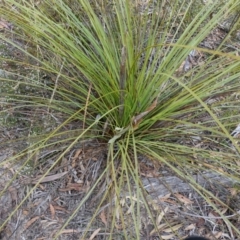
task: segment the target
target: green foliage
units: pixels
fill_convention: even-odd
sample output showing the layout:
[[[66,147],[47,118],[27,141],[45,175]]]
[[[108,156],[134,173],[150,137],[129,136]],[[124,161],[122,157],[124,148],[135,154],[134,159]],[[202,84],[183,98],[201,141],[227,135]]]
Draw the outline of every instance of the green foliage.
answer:
[[[222,174],[240,182],[238,165],[229,165],[229,158],[233,162],[237,159],[240,149],[230,133],[237,126],[240,112],[236,107],[238,103],[240,58],[234,54],[198,48],[199,44],[217,24],[222,15],[232,11],[238,4],[235,0],[224,2],[219,1],[206,5],[200,4],[196,5],[196,1],[158,1],[155,6],[152,0],[147,3],[132,0],[94,1],[44,1],[39,3],[31,1],[16,1],[6,0],[0,11],[2,17],[13,24],[13,41],[8,33],[1,35],[2,39],[21,51],[26,57],[24,62],[8,58],[3,60],[9,63],[15,61],[22,69],[17,79],[1,77],[1,84],[19,83],[15,91],[6,91],[2,94],[8,101],[1,113],[7,112],[10,105],[15,116],[19,113],[30,117],[32,131],[28,131],[27,140],[29,145],[15,156],[0,163],[1,167],[8,161],[13,167],[16,162],[19,170],[11,180],[17,179],[26,166],[33,166],[32,161],[39,152],[61,146],[62,151],[56,158],[50,168],[44,171],[41,179],[28,192],[23,199],[2,223],[3,228],[39,185],[40,181],[55,168],[65,155],[69,154],[74,147],[87,141],[97,139],[104,144],[107,157],[102,165],[102,170],[88,192],[53,238],[58,238],[62,229],[66,227],[91,196],[105,178],[109,179],[101,196],[95,212],[85,228],[85,232],[81,239],[89,237],[87,231],[92,225],[102,205],[114,197],[113,206],[108,208],[109,218],[108,239],[114,239],[112,234],[119,233],[125,238],[140,239],[140,214],[142,207],[146,209],[153,225],[155,225],[152,209],[149,205],[140,175],[140,157],[146,156],[171,169],[172,173],[190,182],[192,186],[218,213],[222,215],[209,198],[217,198],[194,181],[190,174],[208,169],[217,172],[222,168]],[[187,72],[178,70],[193,49],[207,53],[203,63]],[[121,201],[127,190],[133,210],[130,215],[132,225],[129,227]],[[10,180],[1,193],[2,197],[11,185]],[[236,233],[240,233],[223,215]],[[116,227],[121,222],[122,230],[117,232]],[[135,197],[140,201],[134,202]]]

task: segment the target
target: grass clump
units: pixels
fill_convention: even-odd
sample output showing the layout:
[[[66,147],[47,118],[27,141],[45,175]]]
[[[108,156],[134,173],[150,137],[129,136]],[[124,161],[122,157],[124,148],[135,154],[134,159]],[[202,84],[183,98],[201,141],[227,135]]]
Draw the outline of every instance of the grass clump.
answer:
[[[1,229],[9,225],[19,211],[24,208],[46,181],[47,175],[67,177],[69,191],[80,191],[79,197],[72,209],[67,209],[68,216],[63,221],[59,221],[50,238],[57,239],[69,228],[81,239],[90,238],[94,232],[99,238],[110,239],[142,239],[143,222],[147,219],[154,228],[150,235],[165,239],[170,236],[169,232],[178,237],[184,232],[178,231],[182,226],[167,217],[163,218],[164,228],[172,229],[164,233],[156,216],[166,213],[159,204],[158,208],[144,186],[142,175],[149,175],[143,170],[143,166],[149,166],[152,170],[150,176],[154,177],[153,170],[159,174],[166,169],[171,175],[175,175],[186,181],[227,223],[235,234],[240,234],[239,229],[221,212],[216,203],[219,199],[194,180],[193,175],[208,170],[230,178],[236,182],[240,182],[238,161],[240,148],[231,133],[239,123],[239,112],[238,108],[240,84],[237,80],[240,75],[240,57],[231,52],[224,52],[222,47],[227,38],[223,39],[217,50],[208,49],[199,47],[201,43],[217,25],[220,18],[229,14],[238,6],[237,0],[228,1],[224,4],[220,1],[198,6],[197,14],[194,1],[170,1],[146,2],[122,0],[118,1],[46,1],[42,2],[5,0],[0,10],[4,19],[12,24],[12,28],[0,37],[24,54],[24,61],[8,57],[3,59],[6,64],[17,63],[21,71],[0,79],[2,83],[12,87],[14,91],[6,91],[1,94],[5,100],[1,112],[2,116],[11,110],[12,116],[18,117],[28,130],[19,137],[24,146],[15,155],[0,162],[2,168],[15,169],[2,189],[0,196],[4,197],[14,183],[30,172],[32,181],[24,184],[28,186],[12,210],[1,221]],[[188,59],[194,51],[202,56],[196,65]],[[87,206],[90,210],[86,221],[79,220],[81,214]],[[19,143],[19,138],[1,144],[5,148],[11,144]],[[20,224],[25,226],[24,232],[29,226],[22,220]],[[91,229],[101,228],[102,235]],[[78,169],[78,176],[74,176],[73,169]],[[35,216],[36,212],[29,212],[29,216]],[[55,190],[64,188],[60,184]],[[49,209],[55,215],[53,206]],[[144,221],[143,212],[148,216]],[[104,224],[99,224],[98,216]],[[30,166],[31,172],[25,169]]]

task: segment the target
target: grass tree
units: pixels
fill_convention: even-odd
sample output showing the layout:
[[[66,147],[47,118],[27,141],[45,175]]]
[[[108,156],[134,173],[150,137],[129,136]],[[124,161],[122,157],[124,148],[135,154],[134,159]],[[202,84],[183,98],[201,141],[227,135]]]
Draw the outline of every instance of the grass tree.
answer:
[[[177,236],[181,234],[176,226],[168,218],[164,219],[164,211],[161,207],[155,208],[149,194],[144,188],[141,163],[146,160],[159,174],[164,169],[188,183],[224,220],[235,234],[240,234],[239,229],[228,219],[224,215],[216,205],[220,200],[212,193],[194,180],[193,174],[208,171],[214,172],[239,182],[239,156],[240,148],[231,132],[239,125],[240,57],[236,54],[224,50],[225,37],[217,49],[213,50],[201,47],[201,43],[219,23],[219,19],[234,12],[239,4],[237,0],[200,2],[194,1],[139,1],[135,0],[91,1],[80,0],[64,1],[21,1],[5,0],[1,5],[0,12],[5,24],[1,39],[21,55],[17,57],[1,56],[1,61],[5,67],[5,75],[1,75],[1,116],[5,118],[1,123],[5,128],[11,124],[29,129],[15,139],[1,143],[3,149],[8,146],[21,143],[21,148],[12,156],[0,162],[0,168],[7,168],[2,178],[8,179],[0,194],[2,199],[17,181],[23,187],[24,193],[11,211],[0,222],[0,230],[9,225],[29,200],[37,189],[41,188],[49,175],[65,174],[67,166],[76,166],[74,154],[86,153],[86,149],[98,152],[98,158],[89,160],[90,164],[81,169],[83,175],[86,170],[89,175],[83,179],[80,199],[51,237],[56,240],[84,208],[94,206],[88,221],[82,224],[81,240],[93,237],[91,228],[98,226],[96,219],[101,219],[104,224],[101,229],[105,234],[103,239],[141,239],[144,211],[155,230],[153,235],[167,239],[159,226],[163,223]],[[195,65],[189,59],[194,52],[202,58]],[[41,177],[35,178],[32,182],[22,183],[22,177],[26,176],[30,179],[41,173]],[[11,178],[7,177],[11,168]],[[98,236],[99,232],[93,232]]]

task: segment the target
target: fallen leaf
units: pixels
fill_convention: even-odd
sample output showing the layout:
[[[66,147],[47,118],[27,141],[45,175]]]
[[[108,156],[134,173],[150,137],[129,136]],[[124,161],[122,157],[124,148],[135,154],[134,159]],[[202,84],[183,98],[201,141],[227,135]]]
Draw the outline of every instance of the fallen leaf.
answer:
[[[83,162],[80,162],[80,165],[79,163],[81,171],[84,172],[86,171],[86,169],[83,164]]]
[[[60,234],[67,234],[78,233],[78,231],[74,229],[64,229],[66,230],[62,230]]]
[[[161,174],[157,173],[159,172],[154,169],[152,170],[146,171],[145,173],[141,171],[140,173],[142,176],[150,178],[157,177]]]
[[[24,229],[25,230],[29,227],[36,221],[41,217],[39,216],[37,216],[35,217],[30,220],[25,224]]]
[[[192,204],[194,202],[192,201],[186,197],[180,194],[177,193],[173,195],[175,195],[175,196],[178,200],[186,205],[188,204]]]
[[[140,174],[145,177],[157,177],[159,176],[159,172],[153,167],[149,167],[142,163],[140,163]]]
[[[162,230],[166,225],[166,223],[164,223],[159,225],[158,224],[157,228],[155,228],[150,232],[150,236],[151,236],[157,232],[159,231],[163,231]]]
[[[63,207],[59,206],[54,206],[55,210],[63,211],[67,213],[68,213],[70,212]]]
[[[212,170],[219,171],[223,173],[225,173],[223,169],[221,168],[217,168],[210,164],[205,163],[201,163],[204,164],[202,165]]]
[[[159,215],[156,222],[156,225],[159,225],[162,220],[162,219],[167,212],[168,210],[168,205]]]
[[[99,228],[95,230],[90,237],[89,240],[93,240],[96,235],[100,232],[101,228]]]
[[[69,191],[74,190],[80,192],[78,191],[84,190],[85,192],[85,188],[84,188],[82,183],[68,183],[66,187],[67,188],[61,188],[58,190],[63,192],[65,191]]]
[[[175,234],[171,234],[169,235],[161,235],[161,238],[167,240],[172,238],[175,237]]]
[[[32,180],[32,184],[37,184],[39,180],[39,183],[42,183],[54,181],[66,175],[68,172],[64,172],[60,173],[44,177],[43,179],[42,176],[38,176],[34,179]]]
[[[180,77],[182,73],[183,75],[184,72],[184,68],[186,60],[185,62],[184,60],[176,71],[176,76]]]
[[[103,210],[100,214],[99,216],[101,220],[105,225],[106,227],[107,225],[107,221],[105,211]]]
[[[224,214],[230,209],[226,207],[222,210],[221,209],[221,214]]]
[[[232,196],[236,196],[239,191],[237,188],[229,188],[228,190],[230,191],[231,195]]]
[[[171,193],[169,193],[164,196],[159,198],[160,203],[161,202],[164,202],[169,199],[169,198],[171,195]]]
[[[90,181],[86,181],[85,184],[85,189],[84,187],[86,194],[91,188],[91,182]]]
[[[29,215],[29,210],[25,209],[22,211],[22,214],[26,216]]]
[[[144,203],[140,200],[136,198],[138,197],[132,196],[126,196],[126,199],[129,199],[143,204]]]
[[[39,184],[38,187],[43,191],[46,189],[42,184]]]
[[[61,166],[64,172],[69,170],[69,168],[68,159],[64,157],[62,157]]]
[[[15,206],[17,201],[17,189],[14,187],[9,187],[9,191],[12,199],[13,206]]]
[[[75,161],[78,159],[80,154],[81,154],[82,150],[83,149],[78,149],[75,153],[73,157],[73,159],[74,165],[72,165],[73,169],[75,166]]]
[[[120,216],[120,206],[117,205],[115,208],[115,214],[117,219],[119,220]]]
[[[49,205],[49,206],[51,214],[51,218],[54,219],[55,217],[55,210],[52,204]]]
[[[141,113],[136,116],[135,115],[132,119],[133,126],[137,126],[141,121],[144,116],[145,116],[157,106],[157,104],[158,96],[153,102],[147,109],[147,110]]]
[[[194,229],[196,226],[196,224],[191,224],[189,225],[183,230],[188,231]]]
[[[135,205],[133,201],[133,204],[130,205],[126,213],[128,216],[128,214],[132,214],[134,212],[133,208],[134,210],[134,205]]]
[[[173,232],[177,230],[181,227],[182,227],[182,224],[178,224],[174,226],[173,226],[170,228],[164,229],[163,231],[167,233]]]
[[[119,224],[116,223],[115,225],[116,229],[121,230],[123,229],[123,226]]]
[[[126,201],[125,198],[122,198],[120,201],[120,205],[123,206],[125,206]]]
[[[202,227],[205,223],[205,222],[204,218],[198,218],[197,222],[196,223],[196,227],[198,228]]]
[[[214,232],[215,239],[216,238],[218,239],[223,236],[221,235],[224,233],[220,232]]]
[[[177,205],[177,202],[174,200],[170,199],[166,199],[165,201],[164,199],[164,202],[169,203],[175,205]]]

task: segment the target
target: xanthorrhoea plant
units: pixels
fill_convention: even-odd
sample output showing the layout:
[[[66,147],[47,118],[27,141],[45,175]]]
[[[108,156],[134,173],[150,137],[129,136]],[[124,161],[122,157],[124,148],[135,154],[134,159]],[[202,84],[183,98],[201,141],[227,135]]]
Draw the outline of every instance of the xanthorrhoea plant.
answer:
[[[16,62],[22,72],[1,79],[2,84],[14,87],[14,91],[4,91],[5,105],[2,110],[2,115],[8,112],[10,104],[14,117],[17,113],[24,119],[31,114],[29,128],[36,127],[26,137],[22,137],[20,141],[28,141],[28,146],[13,157],[1,162],[1,166],[7,163],[11,166],[17,166],[18,170],[9,181],[0,193],[2,197],[26,167],[31,165],[34,173],[36,166],[42,166],[38,161],[38,156],[43,150],[61,148],[48,169],[45,169],[42,176],[25,195],[8,216],[1,222],[2,229],[30,197],[43,179],[56,168],[60,161],[78,144],[82,147],[87,141],[98,140],[104,145],[104,150],[107,154],[95,180],[88,191],[58,230],[52,237],[57,238],[65,228],[89,200],[102,181],[104,183],[97,198],[98,204],[87,224],[83,228],[82,240],[86,238],[90,227],[96,225],[95,218],[102,210],[103,203],[107,206],[108,213],[107,238],[114,239],[114,234],[118,233],[129,239],[140,239],[142,209],[144,208],[156,229],[155,234],[161,235],[141,181],[139,156],[146,156],[168,167],[175,174],[189,181],[193,188],[220,214],[221,213],[209,198],[216,198],[192,179],[191,174],[195,171],[201,171],[207,169],[218,172],[239,181],[238,164],[229,164],[229,160],[234,162],[240,149],[229,132],[238,125],[239,111],[237,107],[240,84],[238,80],[240,73],[239,57],[232,54],[201,49],[206,54],[204,62],[190,71],[179,74],[180,66],[192,50],[200,50],[197,46],[217,24],[222,15],[226,15],[237,7],[237,1],[218,2],[196,5],[195,1],[158,1],[155,5],[151,2],[141,2],[133,0],[107,1],[96,2],[83,0],[34,2],[5,0],[0,10],[1,16],[13,26],[12,30],[1,35],[2,39],[23,52],[27,60],[4,59],[7,63]],[[126,200],[126,193],[132,209],[127,212],[123,204]],[[45,82],[42,77],[43,72],[48,76],[49,82]],[[238,234],[238,229],[222,216]],[[32,164],[34,156],[37,163]],[[191,14],[193,8],[196,15]],[[166,220],[167,226],[172,224]],[[210,100],[215,103],[209,105]]]

